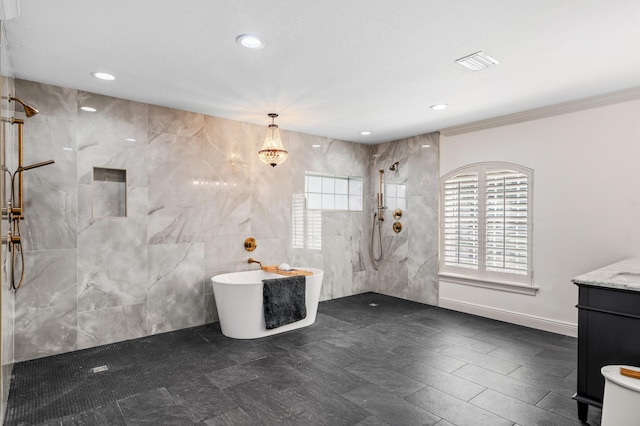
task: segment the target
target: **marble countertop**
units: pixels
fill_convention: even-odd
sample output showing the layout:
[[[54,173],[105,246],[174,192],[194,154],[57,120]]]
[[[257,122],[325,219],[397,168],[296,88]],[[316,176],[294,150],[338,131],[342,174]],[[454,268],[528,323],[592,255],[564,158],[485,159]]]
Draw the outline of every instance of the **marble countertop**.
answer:
[[[572,279],[572,282],[582,284],[626,290],[635,291],[640,291],[640,258],[631,258],[606,266],[576,277]]]

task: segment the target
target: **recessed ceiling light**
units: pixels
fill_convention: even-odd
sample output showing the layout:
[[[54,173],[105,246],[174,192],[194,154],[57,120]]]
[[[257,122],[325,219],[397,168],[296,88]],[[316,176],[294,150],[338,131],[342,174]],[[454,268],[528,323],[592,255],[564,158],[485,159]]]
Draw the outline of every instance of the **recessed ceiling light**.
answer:
[[[313,144],[312,147],[315,148],[319,148],[322,146],[319,144]]]
[[[115,80],[115,76],[114,76],[111,74],[105,72],[101,72],[95,71],[90,74],[96,78],[103,80],[112,81],[110,80]]]
[[[498,60],[481,51],[479,51],[474,53],[458,59],[455,61],[459,64],[471,70],[476,71],[482,70],[487,68],[493,65],[499,64]]]
[[[126,138],[125,140],[129,142],[134,142],[137,140],[134,138]]]
[[[448,106],[448,104],[436,104],[430,106],[430,109],[437,111],[446,109]]]
[[[431,146],[427,144],[424,145],[422,145],[422,148],[428,148]]]
[[[236,37],[236,42],[244,47],[252,49],[259,49],[264,47],[264,43],[255,35],[249,34],[244,34]]]
[[[81,110],[87,112],[96,112],[97,110],[95,108],[86,106],[84,106],[80,107]]]
[[[372,132],[370,131],[362,131],[361,130],[360,135],[367,136],[372,134]]]

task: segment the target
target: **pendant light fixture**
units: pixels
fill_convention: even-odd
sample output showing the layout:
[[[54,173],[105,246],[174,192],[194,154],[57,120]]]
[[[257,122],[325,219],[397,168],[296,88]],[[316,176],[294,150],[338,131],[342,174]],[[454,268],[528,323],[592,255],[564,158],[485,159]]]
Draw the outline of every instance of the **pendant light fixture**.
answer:
[[[267,134],[262,148],[258,153],[260,160],[264,163],[272,166],[273,167],[284,162],[287,159],[288,153],[283,147],[278,127],[274,122],[275,118],[279,115],[275,113],[269,113],[268,116],[272,118],[272,122],[268,127]]]

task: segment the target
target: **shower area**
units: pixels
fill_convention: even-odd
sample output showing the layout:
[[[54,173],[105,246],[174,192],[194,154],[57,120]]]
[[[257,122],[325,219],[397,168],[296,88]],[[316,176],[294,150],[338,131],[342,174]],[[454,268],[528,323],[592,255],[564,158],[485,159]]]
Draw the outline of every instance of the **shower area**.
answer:
[[[282,130],[290,158],[275,169],[260,163],[256,153],[264,136],[264,127],[17,79],[2,94],[3,117],[22,119],[23,159],[18,161],[18,125],[4,121],[4,207],[10,199],[18,200],[19,175],[23,182],[23,214],[20,220],[20,247],[3,244],[3,381],[7,384],[12,363],[190,327],[217,321],[217,311],[209,278],[220,273],[253,269],[243,245],[248,236],[257,239],[258,247],[251,255],[271,264],[306,265],[324,270],[322,301],[370,291],[430,304],[437,304],[437,239],[438,133],[370,146]],[[305,193],[305,172],[364,177],[363,211],[322,211],[319,216],[322,247],[312,249],[291,247],[292,196]],[[125,208],[110,210],[96,203],[95,195],[103,185],[115,183]],[[380,207],[376,201],[378,192],[383,192],[382,214],[384,218],[376,235],[380,257],[376,262],[369,257],[373,213]],[[40,111],[28,119],[20,102],[8,101],[9,94]],[[399,198],[404,198],[401,219],[393,219]],[[391,196],[391,186],[404,187],[405,197]],[[4,218],[2,235],[7,236],[10,221]],[[96,114],[79,110],[84,105],[95,107]],[[16,253],[16,267],[11,281],[12,254]],[[10,172],[16,188],[11,198]],[[400,222],[403,228],[394,231],[393,223]],[[385,173],[380,191],[380,169]],[[21,281],[22,254],[25,274]]]
[[[438,304],[438,284],[437,280],[438,262],[438,163],[439,133],[433,133],[372,146],[370,173],[371,191],[371,209],[368,213],[369,258],[376,277],[373,291],[392,296],[434,305]]]

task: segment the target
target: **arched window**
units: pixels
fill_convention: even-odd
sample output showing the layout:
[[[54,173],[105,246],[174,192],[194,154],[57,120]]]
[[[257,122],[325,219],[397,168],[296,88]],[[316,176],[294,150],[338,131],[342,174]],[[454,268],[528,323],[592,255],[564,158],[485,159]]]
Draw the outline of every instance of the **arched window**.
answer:
[[[532,190],[533,170],[515,164],[496,162],[474,164],[457,169],[442,177],[440,199],[441,208],[440,263],[440,273],[478,280],[509,282],[527,284],[532,284],[532,263],[531,259],[532,233]]]

